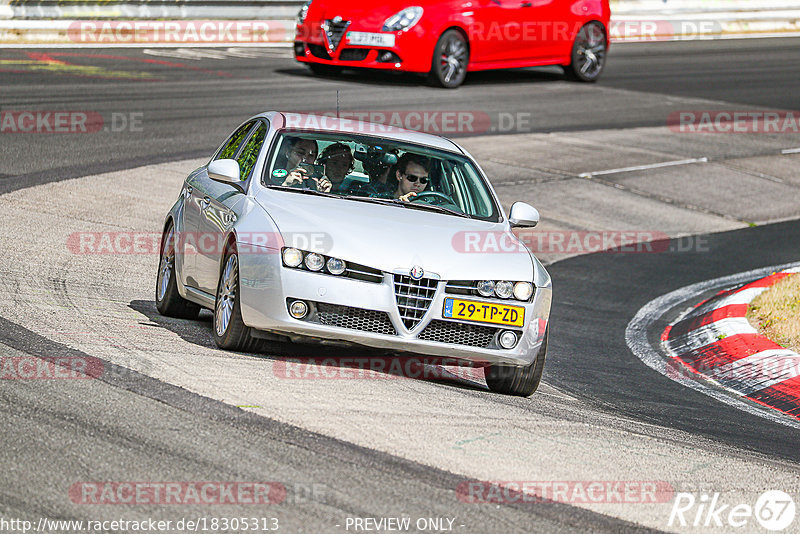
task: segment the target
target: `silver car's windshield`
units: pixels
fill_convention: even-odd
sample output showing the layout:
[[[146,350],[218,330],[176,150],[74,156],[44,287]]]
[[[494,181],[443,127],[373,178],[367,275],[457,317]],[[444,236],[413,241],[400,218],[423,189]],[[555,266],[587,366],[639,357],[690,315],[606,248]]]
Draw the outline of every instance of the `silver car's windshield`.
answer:
[[[288,191],[312,191],[354,200],[382,201],[389,205],[434,211],[441,213],[493,221],[499,221],[499,211],[484,179],[471,161],[466,157],[428,147],[403,143],[365,135],[293,131],[278,135],[265,169],[263,180],[264,185]]]

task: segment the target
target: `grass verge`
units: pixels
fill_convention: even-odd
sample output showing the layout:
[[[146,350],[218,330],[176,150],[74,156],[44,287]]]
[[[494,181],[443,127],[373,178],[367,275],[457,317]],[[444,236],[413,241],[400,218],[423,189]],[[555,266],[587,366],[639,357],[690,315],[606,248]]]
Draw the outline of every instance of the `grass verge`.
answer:
[[[800,352],[800,275],[794,274],[783,279],[762,293],[752,301],[748,307],[747,317],[749,321],[759,332],[780,345],[796,352]]]

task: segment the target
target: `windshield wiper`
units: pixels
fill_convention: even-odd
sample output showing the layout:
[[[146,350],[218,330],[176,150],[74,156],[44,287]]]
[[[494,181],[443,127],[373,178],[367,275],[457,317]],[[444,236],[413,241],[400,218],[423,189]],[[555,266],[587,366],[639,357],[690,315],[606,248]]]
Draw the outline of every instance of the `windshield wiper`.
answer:
[[[300,193],[305,194],[309,194],[328,197],[333,198],[345,198],[340,195],[336,194],[323,192],[311,189],[301,188],[297,188],[289,186],[275,185],[268,185],[267,188]]]
[[[384,199],[372,197],[350,196],[345,196],[344,199],[376,203],[386,205],[395,205],[412,209],[430,209],[451,215],[454,215],[468,218],[472,218],[471,215],[464,213],[440,206],[424,203],[417,203],[405,202],[398,199]]]
[[[411,209],[421,209],[425,210],[428,209],[451,215],[453,215],[468,218],[473,218],[471,215],[444,207],[442,206],[425,203],[419,203],[405,202],[396,199],[391,202],[393,203]]]
[[[387,204],[391,204],[395,201],[392,199],[384,199],[373,197],[362,196],[354,195],[350,195],[346,196],[341,197],[348,200],[361,201],[386,205]]]

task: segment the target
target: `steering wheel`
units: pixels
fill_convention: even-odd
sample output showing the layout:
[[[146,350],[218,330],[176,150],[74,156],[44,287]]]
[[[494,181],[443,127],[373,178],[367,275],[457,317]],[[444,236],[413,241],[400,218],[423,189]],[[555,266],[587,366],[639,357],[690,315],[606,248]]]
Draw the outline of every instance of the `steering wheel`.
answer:
[[[452,198],[444,193],[433,191],[424,191],[411,198],[412,202],[423,200],[428,203],[434,205],[442,205],[447,204],[457,207]]]

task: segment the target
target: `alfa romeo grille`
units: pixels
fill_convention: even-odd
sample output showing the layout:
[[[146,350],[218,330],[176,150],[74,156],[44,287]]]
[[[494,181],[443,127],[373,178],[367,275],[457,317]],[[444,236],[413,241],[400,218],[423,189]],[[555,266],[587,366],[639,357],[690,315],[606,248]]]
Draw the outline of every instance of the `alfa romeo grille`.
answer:
[[[420,340],[485,348],[492,342],[498,329],[492,327],[437,320],[433,320],[419,335]]]
[[[322,28],[324,31],[327,41],[329,53],[335,51],[338,47],[341,40],[350,24],[350,21],[346,21],[339,19],[328,19],[323,23]]]
[[[311,321],[325,325],[389,335],[396,335],[396,331],[387,314],[383,312],[346,306],[323,303],[316,303],[316,313]]]
[[[394,274],[394,283],[395,295],[400,316],[406,328],[411,329],[415,327],[425,315],[434,297],[437,287],[438,281],[430,278],[423,278],[420,280],[415,280],[407,275]]]

